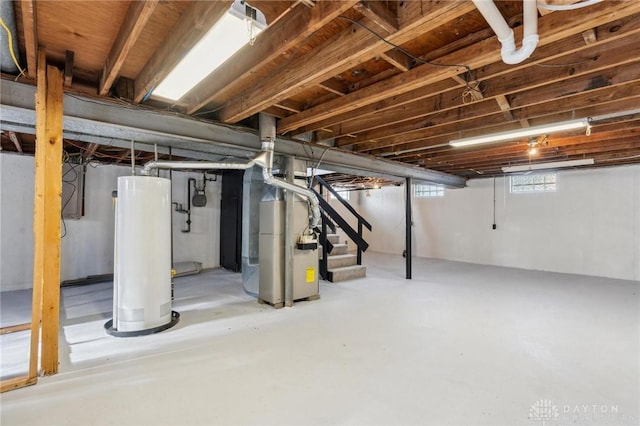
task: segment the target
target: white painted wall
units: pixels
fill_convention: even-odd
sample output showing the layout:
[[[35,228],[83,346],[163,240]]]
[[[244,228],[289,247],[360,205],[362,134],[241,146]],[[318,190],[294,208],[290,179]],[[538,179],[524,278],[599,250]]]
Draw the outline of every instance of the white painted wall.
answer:
[[[114,211],[111,192],[117,188],[117,177],[130,174],[130,168],[125,166],[100,165],[96,167],[88,167],[85,183],[85,216],[80,219],[64,219],[67,230],[61,244],[61,280],[66,280],[113,272]],[[32,287],[33,237],[34,157],[2,153],[0,157],[0,287],[1,291]],[[220,181],[207,183],[207,206],[192,209],[192,230],[189,234],[180,232],[186,218],[183,214],[173,212],[174,261],[199,261],[206,268],[219,266]],[[173,172],[173,200],[187,204],[186,185],[188,173]],[[201,180],[202,174],[192,174],[194,178]]]
[[[181,229],[186,229],[186,215],[173,211],[174,262],[191,261],[202,262],[203,268],[220,267],[220,246],[219,242],[221,189],[221,178],[219,175],[216,182],[207,182],[206,189],[207,205],[203,207],[192,207],[191,222],[191,233],[182,233]],[[187,181],[189,177],[196,178],[200,188],[202,184],[202,173],[189,173],[173,172],[173,180],[172,193],[173,201],[183,204],[186,209],[187,201]]]
[[[4,153],[0,153],[0,290],[28,288],[32,287],[33,267],[33,232],[34,178],[33,157],[29,156]]]
[[[414,255],[475,263],[636,280],[640,280],[640,165],[558,172],[558,192],[535,194],[509,194],[508,178],[496,178],[496,230],[492,230],[493,217],[493,179],[478,179],[470,181],[468,189],[446,190],[443,198],[413,199],[414,227],[413,231]],[[369,239],[372,250],[400,254],[404,248],[404,188],[388,187],[371,193],[371,197],[361,197],[359,208],[375,228]]]

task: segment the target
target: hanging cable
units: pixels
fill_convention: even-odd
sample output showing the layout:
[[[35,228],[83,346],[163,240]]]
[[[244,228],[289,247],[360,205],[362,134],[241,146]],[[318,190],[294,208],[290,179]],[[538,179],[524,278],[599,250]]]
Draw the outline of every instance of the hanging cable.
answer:
[[[342,15],[337,17],[360,27],[371,33],[385,43],[393,47],[415,61],[427,65],[438,67],[465,68],[466,70],[467,78],[466,85],[468,90],[472,91],[481,92],[479,85],[480,84],[473,79],[471,68],[465,64],[447,64],[434,62],[423,59],[415,55],[396,44],[388,40],[383,36],[367,26],[355,20]],[[470,82],[475,82],[476,87],[471,86]]]
[[[13,37],[9,29],[2,18],[0,18],[0,24],[7,33],[7,38],[9,50],[10,55],[14,63],[20,72],[16,79],[20,77],[26,73],[21,67],[16,57],[13,47]]]

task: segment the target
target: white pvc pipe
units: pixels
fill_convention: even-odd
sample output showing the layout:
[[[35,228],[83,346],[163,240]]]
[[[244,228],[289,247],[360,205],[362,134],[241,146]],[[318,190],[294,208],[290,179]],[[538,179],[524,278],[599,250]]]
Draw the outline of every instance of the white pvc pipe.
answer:
[[[552,11],[567,11],[580,9],[586,7],[602,2],[602,0],[585,0],[580,2],[571,4],[557,4],[559,5],[550,4],[540,1],[537,4],[538,7],[544,9]]]
[[[533,52],[537,46],[539,39],[537,27],[538,13],[536,0],[523,0],[523,43],[521,49],[516,49],[514,33],[492,0],[474,0],[472,1],[496,34],[502,46],[501,53],[503,61],[508,64],[517,64],[527,59]]]

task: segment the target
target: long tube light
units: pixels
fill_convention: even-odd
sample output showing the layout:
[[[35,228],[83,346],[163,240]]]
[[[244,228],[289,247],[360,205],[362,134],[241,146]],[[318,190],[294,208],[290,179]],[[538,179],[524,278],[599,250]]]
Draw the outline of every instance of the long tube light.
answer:
[[[589,118],[582,118],[584,119],[573,120],[551,124],[518,129],[480,136],[471,137],[453,140],[449,141],[449,145],[455,147],[460,147],[488,143],[499,142],[544,135],[564,131],[580,129],[584,128],[589,129]]]
[[[548,169],[553,169],[567,167],[571,167],[587,165],[593,165],[594,163],[593,157],[588,159],[571,160],[554,162],[538,163],[515,166],[503,167],[502,168],[503,173],[518,172],[522,172],[535,170]]]
[[[235,0],[229,9],[182,59],[175,67],[153,90],[153,95],[168,100],[177,101],[245,45],[251,42],[266,26],[265,16],[259,10],[252,8],[241,0]]]

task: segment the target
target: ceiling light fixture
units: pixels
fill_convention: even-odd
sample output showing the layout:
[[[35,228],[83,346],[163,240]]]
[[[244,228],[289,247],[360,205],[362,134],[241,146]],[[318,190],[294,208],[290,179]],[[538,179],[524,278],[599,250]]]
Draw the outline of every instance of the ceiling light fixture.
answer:
[[[203,37],[184,57],[175,67],[153,90],[152,95],[172,101],[177,101],[202,80],[248,43],[252,43],[255,38],[267,24],[263,14],[258,10],[239,0],[235,0],[230,8]]]
[[[590,158],[588,159],[571,160],[554,162],[538,163],[515,166],[503,167],[502,168],[503,173],[519,172],[523,172],[535,170],[548,169],[553,169],[567,167],[571,167],[587,165],[594,165],[594,158]]]
[[[455,147],[460,147],[488,143],[507,141],[550,134],[564,131],[581,129],[586,128],[588,136],[590,132],[589,118],[582,118],[584,119],[573,120],[545,125],[536,126],[518,129],[486,135],[464,138],[450,141],[449,145]]]

